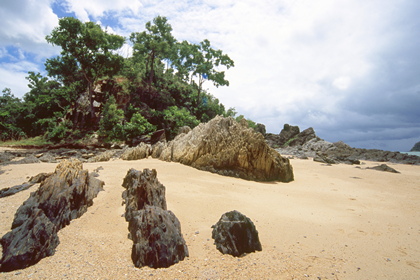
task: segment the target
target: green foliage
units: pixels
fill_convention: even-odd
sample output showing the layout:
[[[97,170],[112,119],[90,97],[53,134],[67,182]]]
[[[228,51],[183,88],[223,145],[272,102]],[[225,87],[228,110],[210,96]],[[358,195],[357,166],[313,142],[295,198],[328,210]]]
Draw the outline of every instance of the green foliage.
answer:
[[[200,123],[195,116],[191,115],[189,111],[185,108],[181,108],[174,106],[172,106],[167,109],[163,111],[164,120],[166,121],[167,127],[169,130],[169,134],[170,138],[174,138],[176,135],[179,128],[185,126],[190,126],[188,127],[193,128],[196,126]]]
[[[124,135],[123,120],[124,122],[124,110],[118,109],[115,98],[111,96],[108,101],[105,105],[103,111],[102,117],[99,123],[99,127],[98,134],[104,141],[109,142],[115,140],[122,140]]]
[[[4,142],[0,142],[0,146],[40,146],[52,144],[52,143],[41,136],[37,136],[32,138],[27,138],[19,140],[9,140]]]
[[[172,28],[165,17],[159,16],[146,23],[144,31],[133,32],[129,38],[133,46],[133,57],[124,58],[117,54],[125,41],[123,37],[107,33],[98,24],[91,22],[83,23],[77,19],[70,17],[59,19],[59,25],[45,38],[49,43],[61,47],[61,55],[46,60],[45,67],[48,74],[44,77],[39,73],[29,72],[27,78],[30,90],[22,100],[14,97],[7,88],[0,98],[0,139],[29,137],[43,135],[52,141],[67,141],[97,132],[103,141],[127,140],[165,127],[173,138],[179,127],[186,125],[193,127],[199,123],[208,121],[217,115],[233,116],[237,113],[231,107],[228,111],[214,96],[202,89],[203,83],[208,80],[217,86],[230,85],[223,70],[234,66],[234,62],[220,50],[213,48],[207,38],[198,44],[177,41],[172,34]]]
[[[14,96],[9,88],[5,88],[2,92],[2,94],[0,97],[0,140],[4,141],[13,139],[14,140],[20,139],[26,137],[26,135],[23,131],[18,125],[24,115],[22,103],[21,103],[20,99]]]
[[[70,121],[64,121],[56,124],[49,128],[45,136],[48,141],[51,141],[56,143],[69,138],[69,136],[73,134],[72,125]]]
[[[127,123],[124,128],[124,133],[127,140],[130,140],[138,136],[145,135],[150,133],[156,130],[156,126],[153,125],[148,122],[146,118],[145,118],[139,113],[134,113],[132,117],[131,118],[130,122]]]

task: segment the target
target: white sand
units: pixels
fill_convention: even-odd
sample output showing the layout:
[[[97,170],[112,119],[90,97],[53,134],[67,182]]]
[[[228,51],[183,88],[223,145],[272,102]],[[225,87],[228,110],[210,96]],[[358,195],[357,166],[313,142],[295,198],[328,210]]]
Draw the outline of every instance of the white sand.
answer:
[[[398,174],[362,169],[379,163],[364,162],[361,169],[348,165],[327,166],[308,160],[291,160],[294,169],[295,181],[290,183],[260,183],[216,175],[179,164],[148,159],[136,161],[125,161],[119,160],[97,163],[85,163],[84,168],[91,171],[101,165],[100,177],[106,184],[86,214],[59,232],[60,243],[55,254],[26,269],[7,273],[0,273],[0,279],[211,279],[420,279],[420,167],[398,164],[388,164],[402,173]],[[160,182],[165,185],[168,208],[180,219],[183,234],[189,249],[190,257],[167,269],[135,268],[130,258],[132,241],[127,238],[128,230],[123,214],[124,210],[121,195],[124,189],[121,185],[128,169],[156,168]],[[217,251],[211,237],[211,226],[216,223],[222,214],[232,210],[237,210],[249,217],[256,224],[263,250],[240,258],[224,255]],[[57,164],[38,164],[14,165],[0,167],[7,172],[0,175],[0,188],[9,187],[27,181],[27,177],[43,172],[52,172]],[[29,189],[13,196],[0,199],[0,237],[9,231],[16,209],[40,185],[36,185]]]

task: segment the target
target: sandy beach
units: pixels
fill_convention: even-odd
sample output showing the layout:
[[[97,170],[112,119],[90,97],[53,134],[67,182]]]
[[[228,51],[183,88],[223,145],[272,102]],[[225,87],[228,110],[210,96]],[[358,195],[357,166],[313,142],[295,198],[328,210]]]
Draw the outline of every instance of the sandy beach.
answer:
[[[176,163],[170,163],[152,159],[135,161],[114,161],[84,164],[84,168],[92,171],[102,165],[99,178],[105,182],[105,186],[86,213],[59,232],[60,243],[55,254],[26,269],[0,274],[0,279],[416,279],[420,278],[420,166],[386,163],[402,173],[398,174],[364,169],[380,163],[364,162],[359,167],[343,164],[328,166],[309,160],[291,159],[296,179],[290,183],[262,183],[227,177],[202,171]],[[174,212],[180,221],[183,234],[188,246],[190,257],[181,262],[166,269],[135,268],[131,260],[132,241],[127,238],[128,232],[121,195],[124,189],[121,184],[129,168],[141,170],[145,168],[156,169],[159,181],[165,186],[168,209]],[[238,258],[222,254],[216,250],[211,237],[211,226],[216,223],[222,214],[232,210],[237,210],[249,217],[254,223],[258,231],[263,250]],[[29,177],[42,172],[53,172],[57,164],[39,163],[1,166],[0,183],[1,188],[10,187],[27,181]],[[28,190],[0,200],[0,236],[9,231],[16,210],[40,184],[36,184]]]

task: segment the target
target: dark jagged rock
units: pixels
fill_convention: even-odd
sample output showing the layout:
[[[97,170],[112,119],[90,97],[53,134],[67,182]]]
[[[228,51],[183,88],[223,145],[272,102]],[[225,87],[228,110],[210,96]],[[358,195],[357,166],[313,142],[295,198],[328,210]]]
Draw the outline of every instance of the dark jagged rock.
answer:
[[[71,161],[64,161],[59,164],[53,174],[45,178],[36,192],[31,193],[30,197],[20,206],[15,215],[12,225],[12,231],[3,236],[0,241],[3,248],[3,256],[0,262],[0,271],[10,271],[27,267],[36,263],[43,258],[54,254],[55,250],[59,243],[57,232],[62,228],[69,224],[71,220],[79,217],[88,210],[86,209],[93,204],[93,199],[103,187],[103,182],[89,175],[88,171],[83,169],[82,163],[76,159]]]
[[[123,196],[126,206],[125,217],[129,224],[130,238],[133,240],[132,253],[131,257],[135,266],[138,267],[148,266],[154,268],[168,267],[188,257],[188,249],[182,235],[179,221],[171,211],[166,210],[165,188],[157,179],[157,174],[156,170],[145,169],[141,172],[130,168],[123,182],[123,187],[127,189],[123,192]]]
[[[132,253],[131,257],[135,266],[138,267],[148,266],[154,268],[168,267],[188,257],[188,249],[181,233],[180,222],[172,212],[159,207],[146,205],[142,210],[135,211],[133,217],[129,223],[129,229],[133,242]]]
[[[52,174],[53,173],[41,173],[33,177],[31,177],[29,181],[24,183],[20,185],[14,186],[9,188],[5,188],[0,190],[0,198],[1,198],[13,195],[19,192],[27,189],[31,187],[36,183],[40,183],[46,179],[46,178]]]
[[[420,152],[420,142],[417,142],[410,151],[413,152]]]
[[[259,240],[258,233],[252,221],[248,217],[235,210],[234,211],[228,212],[222,215],[219,221],[213,226],[212,237],[215,241],[216,248],[223,254],[229,254],[235,256],[240,256],[244,254],[263,250]]]
[[[288,124],[284,124],[284,126],[282,130],[279,135],[279,145],[282,146],[286,144],[288,142],[294,139],[300,132],[300,130],[298,126],[292,126]]]
[[[392,168],[385,164],[381,164],[381,165],[373,167],[369,167],[366,169],[371,169],[381,171],[395,173],[400,173],[400,172],[396,170],[393,168]]]
[[[298,134],[290,141],[289,146],[295,146],[302,145],[313,139],[319,139],[316,135],[314,130],[311,126],[310,128],[304,130]]]
[[[247,127],[246,119],[242,124],[231,118],[225,118],[217,116],[207,123],[199,125],[187,134],[178,135],[175,139],[167,144],[159,155],[160,160],[179,162],[199,169],[216,173],[223,175],[259,181],[276,181],[289,182],[293,180],[293,170],[288,159],[283,157],[277,152],[267,145],[262,134],[256,132],[252,129]]]
[[[167,207],[165,195],[165,187],[158,181],[156,170],[144,169],[143,172],[134,169],[130,169],[123,181],[123,187],[126,188],[122,195],[126,205],[125,219],[129,222],[133,216],[133,212],[139,210],[143,209],[145,205],[156,206],[161,208],[167,211]]]

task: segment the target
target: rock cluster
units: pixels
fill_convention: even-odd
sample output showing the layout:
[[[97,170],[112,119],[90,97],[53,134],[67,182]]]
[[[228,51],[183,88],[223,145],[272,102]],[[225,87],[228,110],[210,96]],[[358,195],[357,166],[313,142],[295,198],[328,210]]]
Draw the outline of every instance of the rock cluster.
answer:
[[[277,181],[288,182],[293,180],[293,170],[289,160],[283,157],[277,152],[266,144],[263,135],[247,127],[246,121],[242,124],[237,122],[232,118],[225,118],[218,116],[207,123],[199,125],[189,132],[178,135],[174,140],[163,146],[158,147],[159,153],[152,152],[152,156],[157,157],[162,160],[178,162],[203,170],[230,176],[259,181]]]
[[[234,211],[228,212],[222,215],[218,222],[213,226],[212,237],[215,241],[216,248],[223,254],[229,254],[237,257],[244,254],[263,250],[259,240],[258,233],[252,221],[247,217],[234,209]]]
[[[123,182],[123,187],[127,189],[123,193],[123,198],[126,205],[126,210],[125,217],[129,224],[130,237],[133,241],[132,252],[131,256],[134,264],[137,267],[148,266],[154,268],[168,267],[188,257],[188,249],[182,235],[181,231],[180,222],[172,212],[167,210],[165,194],[165,188],[157,179],[157,175],[156,170],[145,169],[141,172],[130,168]]]
[[[341,141],[333,143],[323,140],[316,135],[312,127],[298,133],[299,129],[297,126],[292,126],[285,124],[283,129],[279,135],[271,134],[266,134],[266,142],[272,147],[282,154],[292,155],[301,158],[313,157],[315,161],[331,164],[339,163],[354,164],[360,164],[360,160],[367,160],[385,162],[385,161],[411,164],[420,164],[420,157],[414,155],[410,155],[397,152],[384,151],[375,149],[365,149],[353,148]]]
[[[0,241],[3,248],[3,255],[0,261],[0,271],[11,271],[24,268],[34,264],[43,258],[54,254],[55,250],[59,243],[57,232],[62,228],[69,224],[71,220],[79,217],[87,211],[87,208],[93,204],[93,200],[103,188],[103,182],[90,175],[87,170],[84,170],[81,162],[77,160],[62,161],[57,167],[54,173],[45,178],[36,192],[31,193],[30,197],[20,206],[15,215],[12,225],[12,230],[3,236]]]

